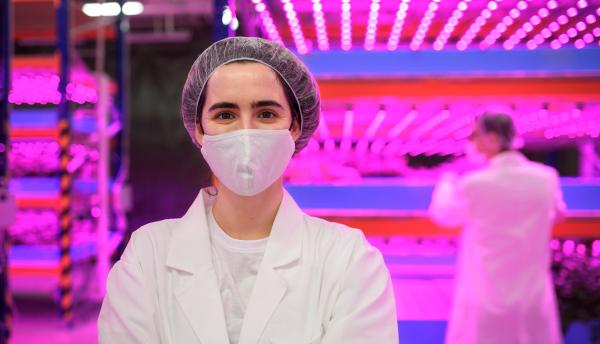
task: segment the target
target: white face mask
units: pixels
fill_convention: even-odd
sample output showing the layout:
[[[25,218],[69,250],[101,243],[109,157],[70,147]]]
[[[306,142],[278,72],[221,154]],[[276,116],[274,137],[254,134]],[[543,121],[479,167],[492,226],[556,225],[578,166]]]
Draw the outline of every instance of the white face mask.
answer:
[[[282,175],[290,160],[295,150],[295,144],[289,130],[271,130],[246,129],[237,130],[217,135],[204,135],[201,151],[205,159],[220,182],[235,193],[244,196],[252,196],[260,193],[270,186]]]

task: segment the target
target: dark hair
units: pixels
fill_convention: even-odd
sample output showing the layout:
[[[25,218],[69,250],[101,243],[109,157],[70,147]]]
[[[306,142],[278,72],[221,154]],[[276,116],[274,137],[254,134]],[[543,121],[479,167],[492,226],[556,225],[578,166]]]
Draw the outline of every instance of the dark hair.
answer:
[[[279,73],[275,72],[277,79],[279,83],[283,88],[284,94],[287,100],[289,106],[291,110],[292,119],[292,123],[297,122],[299,126],[301,119],[299,105],[293,92],[286,82]],[[208,81],[199,98],[196,116],[196,123],[201,125],[200,126],[204,135],[204,131],[201,122],[202,114],[202,110],[205,103],[206,97],[206,93],[208,86]],[[260,63],[255,61],[249,60],[236,60],[226,64],[243,64]]]
[[[476,125],[486,133],[492,132],[498,135],[501,141],[502,149],[503,151],[511,149],[511,145],[516,135],[516,131],[513,119],[509,115],[498,113],[484,113],[476,118]]]

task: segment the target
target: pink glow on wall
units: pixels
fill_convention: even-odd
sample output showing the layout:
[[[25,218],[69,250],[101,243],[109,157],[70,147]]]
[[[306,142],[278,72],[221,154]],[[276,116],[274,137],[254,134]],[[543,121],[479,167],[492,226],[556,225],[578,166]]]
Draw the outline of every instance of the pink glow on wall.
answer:
[[[441,50],[447,42],[459,21],[462,17],[464,12],[468,7],[467,3],[463,1],[458,3],[457,8],[452,14],[452,15],[448,20],[446,24],[434,42],[433,47],[436,50]]]
[[[251,0],[255,4],[255,8],[261,19],[270,40],[284,45],[284,44],[277,29],[273,20],[270,15],[269,11],[266,9],[266,5],[259,0]]]
[[[397,47],[399,42],[403,27],[406,16],[406,12],[409,7],[408,2],[411,0],[402,0],[399,6],[399,9],[394,20],[394,24],[390,33],[390,37],[389,37],[387,46],[389,50],[395,50]]]
[[[12,80],[12,89],[9,94],[8,101],[17,105],[23,104],[23,103],[32,105],[37,103],[42,104],[52,103],[57,104],[61,101],[61,94],[57,90],[60,79],[58,76],[54,75],[48,78],[39,75],[34,78],[28,78],[26,75]]]
[[[281,0],[284,4],[283,7],[294,41],[297,50],[299,54],[304,54],[308,52],[308,48],[298,19],[291,0]]]
[[[389,130],[386,136],[387,139],[391,141],[397,138],[416,117],[417,119],[418,113],[416,110],[411,110],[406,116]]]
[[[380,0],[372,0],[370,8],[371,9],[369,13],[368,25],[366,31],[364,46],[365,50],[372,50],[376,41],[377,26],[380,6],[379,3]]]
[[[350,0],[342,0],[341,24],[341,46],[343,50],[349,50],[352,46],[352,36],[351,19],[351,15],[350,8],[351,10]]]
[[[417,30],[410,44],[410,48],[413,50],[418,50],[421,45],[422,44],[432,22],[432,20],[435,16],[435,14],[439,7],[437,3],[442,0],[434,0],[429,4],[428,9],[425,13]]]
[[[477,35],[481,28],[483,26],[487,23],[487,19],[491,17],[494,11],[498,8],[498,4],[494,1],[490,1],[487,6],[475,20],[470,27],[456,44],[458,50],[465,50]]]
[[[313,9],[314,13],[313,14],[315,26],[315,30],[317,35],[318,46],[320,50],[329,50],[329,43],[327,33],[325,20],[324,16],[324,12],[322,10],[322,5],[319,0],[314,0]]]

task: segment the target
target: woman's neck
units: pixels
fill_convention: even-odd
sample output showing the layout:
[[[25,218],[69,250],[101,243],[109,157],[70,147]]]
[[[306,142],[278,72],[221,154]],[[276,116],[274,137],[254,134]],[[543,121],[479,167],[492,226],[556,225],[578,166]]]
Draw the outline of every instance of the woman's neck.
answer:
[[[244,240],[255,240],[264,238],[270,235],[271,229],[283,197],[282,177],[281,177],[265,190],[254,196],[241,196],[231,191],[221,183],[218,183],[218,190],[217,199],[212,211],[216,221],[226,234],[235,239]]]

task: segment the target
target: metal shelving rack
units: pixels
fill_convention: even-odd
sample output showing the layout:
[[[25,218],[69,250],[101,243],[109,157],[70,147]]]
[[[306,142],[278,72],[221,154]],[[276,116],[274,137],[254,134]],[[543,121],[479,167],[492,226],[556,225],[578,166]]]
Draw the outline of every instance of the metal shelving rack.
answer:
[[[18,209],[52,208],[56,210],[58,225],[57,247],[33,245],[11,248],[7,269],[3,269],[2,281],[7,280],[6,273],[14,277],[23,276],[43,276],[56,278],[59,295],[58,305],[61,318],[68,327],[73,325],[73,264],[80,260],[95,259],[98,285],[98,296],[103,297],[112,253],[121,241],[126,225],[123,212],[118,209],[121,190],[127,177],[128,161],[122,158],[127,149],[127,138],[126,134],[127,121],[126,92],[127,68],[126,17],[120,15],[116,23],[117,33],[117,73],[115,103],[112,113],[109,101],[110,79],[103,73],[94,73],[98,98],[94,108],[85,110],[95,113],[96,120],[90,132],[90,123],[84,123],[73,117],[74,103],[68,99],[72,60],[69,12],[71,0],[61,0],[56,3],[57,31],[57,48],[55,56],[37,56],[32,59],[15,58],[9,50],[2,49],[4,65],[3,76],[5,90],[0,115],[0,141],[6,148],[0,157],[7,161],[10,140],[43,140],[56,142],[59,148],[57,177],[37,178],[46,186],[50,185],[50,192],[26,193],[19,193],[19,187],[26,184],[35,189],[35,183],[28,183],[27,178],[17,179],[4,183],[16,193]],[[55,68],[60,79],[58,88],[62,99],[51,110],[57,117],[52,125],[30,126],[26,128],[9,128],[9,119],[12,112],[8,97],[12,79],[10,70],[11,64],[26,65],[31,61]],[[97,199],[96,240],[92,243],[74,243],[72,230],[74,219],[72,212],[74,193],[78,195],[94,193]],[[74,138],[80,139],[85,136],[88,142],[94,142],[98,152],[96,164],[97,180],[78,180],[74,178],[69,149]],[[2,0],[2,26],[9,28],[12,17],[10,11],[11,1]],[[111,153],[117,154],[122,161],[117,168],[116,182],[111,183],[110,160]],[[3,48],[12,46],[12,37],[10,31],[3,31]],[[117,232],[111,232],[111,212],[116,205]],[[9,172],[7,163],[0,164],[1,169],[0,182]],[[109,142],[112,136],[116,136],[117,152],[111,152]],[[109,112],[113,115],[114,123],[109,123]],[[6,287],[6,283],[0,283],[0,289]],[[17,104],[15,115],[20,110]],[[1,303],[0,308],[8,308]]]

